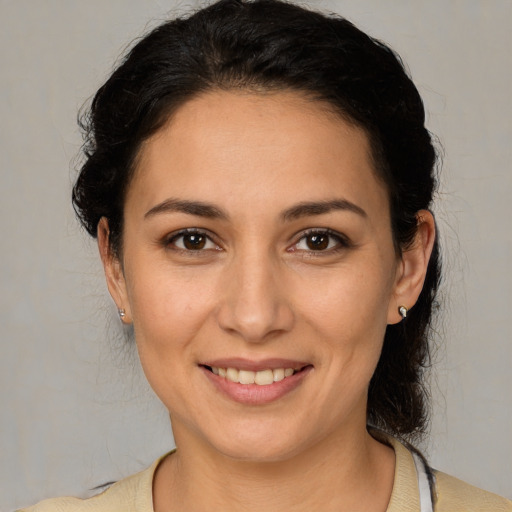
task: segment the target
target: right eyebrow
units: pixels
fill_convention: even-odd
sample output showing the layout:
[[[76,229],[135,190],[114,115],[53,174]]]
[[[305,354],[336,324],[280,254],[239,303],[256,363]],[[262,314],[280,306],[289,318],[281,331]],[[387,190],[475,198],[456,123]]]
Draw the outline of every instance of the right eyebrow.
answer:
[[[144,218],[146,219],[159,214],[178,212],[201,217],[216,219],[227,220],[229,215],[215,205],[206,202],[183,200],[169,198],[158,204],[145,213]]]
[[[288,221],[295,220],[302,217],[312,216],[325,214],[335,210],[348,211],[354,213],[364,218],[367,218],[367,213],[359,205],[342,198],[324,201],[302,202],[284,211],[281,216],[284,221]]]

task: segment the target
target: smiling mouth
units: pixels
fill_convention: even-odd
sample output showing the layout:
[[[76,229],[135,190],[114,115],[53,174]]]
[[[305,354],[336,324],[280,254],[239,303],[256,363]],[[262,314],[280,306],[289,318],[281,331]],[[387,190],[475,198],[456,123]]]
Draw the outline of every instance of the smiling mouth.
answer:
[[[264,386],[285,380],[295,374],[303,371],[307,367],[302,367],[297,369],[291,368],[286,368],[266,369],[258,371],[242,370],[230,367],[224,368],[204,365],[204,368],[228,381],[245,385],[255,384],[260,386]]]

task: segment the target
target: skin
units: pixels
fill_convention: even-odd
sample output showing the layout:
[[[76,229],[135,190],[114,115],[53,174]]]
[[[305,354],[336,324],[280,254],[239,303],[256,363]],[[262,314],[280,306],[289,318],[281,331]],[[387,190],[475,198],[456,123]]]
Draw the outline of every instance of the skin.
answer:
[[[293,91],[265,94],[214,91],[191,100],[179,109],[167,124],[144,144],[126,199],[122,262],[113,255],[108,244],[108,222],[103,218],[98,227],[99,246],[111,295],[133,325],[142,366],[151,385],[169,411],[178,450],[158,467],[154,483],[154,511],[223,509],[228,510],[385,510],[392,490],[394,469],[394,451],[372,439],[366,431],[367,388],[379,357],[387,324],[400,322],[399,305],[413,306],[421,290],[434,238],[434,222],[428,211],[418,213],[418,232],[414,245],[400,256],[395,251],[391,233],[387,190],[374,171],[367,138],[363,130],[330,113],[326,105],[308,100]],[[277,400],[257,405],[236,402],[213,386],[201,364],[214,359],[237,357],[256,362],[270,358],[284,358],[308,363],[310,369],[297,387]],[[191,237],[178,235],[181,229],[200,229],[207,243],[199,250],[186,249]],[[220,216],[204,216],[205,210],[175,207],[176,201],[208,203]],[[337,201],[336,208],[300,210],[296,207],[306,202],[323,203]],[[308,230],[315,229],[328,246],[316,250]]]

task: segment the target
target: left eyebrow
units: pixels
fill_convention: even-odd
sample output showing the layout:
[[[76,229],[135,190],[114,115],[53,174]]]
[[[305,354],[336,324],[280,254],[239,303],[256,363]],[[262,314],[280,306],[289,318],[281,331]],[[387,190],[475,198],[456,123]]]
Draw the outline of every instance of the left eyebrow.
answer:
[[[359,206],[345,199],[334,199],[332,200],[313,202],[302,202],[282,212],[281,217],[283,221],[290,221],[298,219],[302,217],[320,215],[339,210],[352,212],[365,218],[367,218],[367,213]]]
[[[208,203],[196,201],[182,200],[170,198],[158,204],[145,213],[144,218],[152,217],[158,214],[167,213],[178,212],[201,217],[225,220],[229,217],[225,212],[214,205]]]

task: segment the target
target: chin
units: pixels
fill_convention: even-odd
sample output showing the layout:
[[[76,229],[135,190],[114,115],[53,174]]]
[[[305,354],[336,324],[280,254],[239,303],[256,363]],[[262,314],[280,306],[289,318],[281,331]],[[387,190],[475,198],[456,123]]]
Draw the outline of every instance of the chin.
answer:
[[[273,428],[269,429],[254,431],[248,431],[240,428],[231,430],[226,435],[219,439],[210,439],[210,443],[213,448],[224,456],[235,460],[242,461],[259,463],[270,462],[283,462],[291,459],[298,454],[305,450],[306,440],[302,438],[301,431],[294,435],[293,429],[273,426]]]
[[[217,448],[222,455],[231,459],[243,462],[263,463],[282,462],[292,459],[299,451],[295,445],[295,447],[287,446],[270,446],[262,443],[257,445],[253,443],[248,448],[247,444],[243,445],[233,445],[232,442],[229,446]]]

